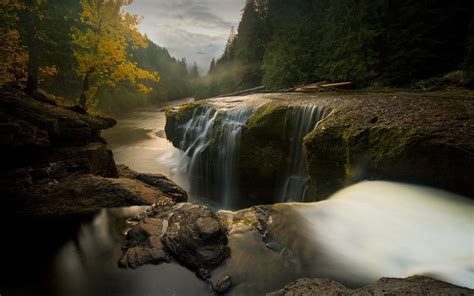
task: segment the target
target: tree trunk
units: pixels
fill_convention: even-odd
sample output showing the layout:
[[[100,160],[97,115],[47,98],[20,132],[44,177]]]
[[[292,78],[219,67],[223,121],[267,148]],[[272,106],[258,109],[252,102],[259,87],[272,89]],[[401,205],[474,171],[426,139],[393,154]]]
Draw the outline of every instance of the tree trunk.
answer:
[[[87,110],[87,92],[89,91],[90,87],[90,76],[92,72],[93,71],[88,71],[85,75],[84,77],[82,90],[79,103],[81,107],[85,110]]]
[[[34,11],[28,11],[26,16],[28,47],[28,62],[27,69],[28,75],[27,79],[26,92],[32,95],[36,94],[38,90],[38,72],[39,64],[37,40],[37,17]]]

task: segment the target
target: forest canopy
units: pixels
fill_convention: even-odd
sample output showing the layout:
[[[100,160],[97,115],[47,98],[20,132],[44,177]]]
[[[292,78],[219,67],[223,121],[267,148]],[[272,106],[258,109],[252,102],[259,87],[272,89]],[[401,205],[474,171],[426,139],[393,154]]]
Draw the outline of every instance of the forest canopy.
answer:
[[[403,87],[414,84],[422,88],[426,85],[440,83],[447,80],[460,86],[473,86],[474,1],[457,0],[452,1],[378,0],[296,0],[292,1],[278,0],[247,0],[237,32],[232,31],[223,55],[211,63],[208,77],[202,79],[199,94],[203,96],[211,96],[262,85],[275,90],[318,81],[339,81],[350,80],[358,87],[376,86]]]

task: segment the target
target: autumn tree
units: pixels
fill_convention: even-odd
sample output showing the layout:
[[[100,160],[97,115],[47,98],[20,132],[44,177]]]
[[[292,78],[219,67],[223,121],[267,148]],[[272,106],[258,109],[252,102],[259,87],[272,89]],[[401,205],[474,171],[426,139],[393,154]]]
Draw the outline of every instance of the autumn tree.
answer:
[[[72,28],[72,39],[75,46],[74,53],[77,64],[76,72],[83,80],[82,92],[80,99],[80,104],[84,109],[91,104],[99,87],[103,85],[113,86],[122,81],[128,81],[144,93],[149,93],[152,89],[144,84],[143,80],[159,82],[158,72],[150,72],[138,67],[137,63],[131,61],[127,52],[127,48],[144,48],[148,46],[146,38],[139,33],[138,28],[140,17],[123,11],[123,7],[132,3],[132,0],[81,0],[83,11],[81,15],[82,25]]]

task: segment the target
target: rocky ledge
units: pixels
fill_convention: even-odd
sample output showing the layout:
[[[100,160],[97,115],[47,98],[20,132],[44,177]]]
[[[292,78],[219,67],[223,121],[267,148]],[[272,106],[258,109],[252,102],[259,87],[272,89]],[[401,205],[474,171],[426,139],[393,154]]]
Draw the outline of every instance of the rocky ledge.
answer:
[[[255,198],[261,202],[274,202],[276,188],[286,181],[281,179],[281,172],[288,171],[292,143],[297,140],[306,149],[305,161],[311,180],[309,194],[312,200],[324,199],[341,188],[362,180],[386,180],[413,183],[441,188],[473,198],[474,168],[474,96],[472,92],[460,93],[386,93],[336,92],[338,93],[312,94],[281,93],[210,99],[184,105],[167,110],[166,134],[176,147],[188,149],[182,145],[193,142],[184,140],[184,131],[191,118],[201,115],[204,108],[212,108],[223,114],[232,110],[248,108],[252,113],[242,130],[237,166],[239,185],[242,195]],[[304,139],[296,139],[291,132],[291,118],[299,106],[315,106],[329,114],[318,125],[314,125]],[[218,166],[212,156],[218,148],[223,116],[217,116],[208,146],[202,154],[211,169]]]
[[[187,200],[187,194],[164,176],[140,174],[122,166],[116,167],[111,150],[107,149],[106,142],[100,135],[101,130],[115,126],[115,120],[103,116],[87,114],[75,106],[62,106],[41,93],[33,97],[25,94],[20,88],[4,87],[0,90],[0,159],[2,166],[0,170],[1,209],[6,214],[37,216],[60,216],[90,213],[104,207],[120,207],[134,205],[148,205],[157,204],[170,206]]]
[[[425,276],[414,276],[403,279],[393,278],[383,278],[371,285],[361,288],[352,290],[347,288],[339,283],[332,280],[316,278],[314,279],[301,279],[289,284],[283,289],[276,292],[268,293],[267,296],[285,296],[308,295],[320,295],[343,296],[347,295],[358,296],[364,296],[375,295],[379,296],[388,295],[394,296],[413,295],[446,295],[455,296],[474,295],[474,290],[457,286],[430,278]]]

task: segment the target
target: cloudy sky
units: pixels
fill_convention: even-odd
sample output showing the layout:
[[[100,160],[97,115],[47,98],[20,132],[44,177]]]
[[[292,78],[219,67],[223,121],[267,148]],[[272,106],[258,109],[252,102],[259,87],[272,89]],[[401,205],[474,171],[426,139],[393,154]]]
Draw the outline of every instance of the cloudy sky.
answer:
[[[209,64],[213,57],[221,56],[232,26],[237,26],[241,16],[241,11],[245,0],[136,0],[126,10],[144,17],[141,27],[141,31],[147,34],[150,39],[159,45],[167,48],[174,57],[187,59],[189,65],[196,61],[202,72],[207,71]]]

